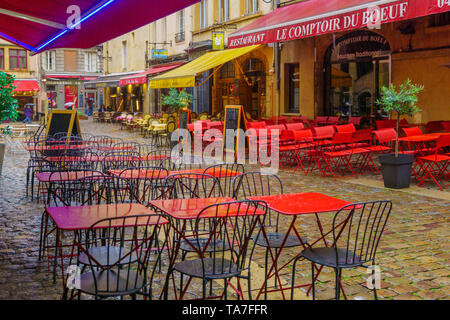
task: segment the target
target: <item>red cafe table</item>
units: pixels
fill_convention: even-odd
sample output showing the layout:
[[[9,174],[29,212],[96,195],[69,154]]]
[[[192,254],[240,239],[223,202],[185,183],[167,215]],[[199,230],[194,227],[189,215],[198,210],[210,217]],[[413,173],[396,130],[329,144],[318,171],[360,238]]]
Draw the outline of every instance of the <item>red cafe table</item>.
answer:
[[[418,135],[399,138],[399,142],[404,142],[408,144],[409,147],[411,144],[414,146],[414,150],[419,154],[417,155],[422,156],[426,155],[426,149],[431,147],[429,144],[434,143],[438,140],[440,136],[445,135],[449,135],[450,133],[430,133],[428,134]]]
[[[283,288],[279,275],[279,271],[289,265],[298,255],[287,262],[282,266],[278,267],[277,262],[282,252],[288,238],[291,234],[295,235],[303,247],[307,249],[300,236],[301,231],[297,230],[295,226],[297,219],[303,215],[307,215],[311,214],[315,215],[317,225],[321,236],[308,245],[312,246],[321,241],[328,247],[326,238],[333,230],[325,232],[320,219],[319,214],[335,212],[352,203],[350,202],[318,193],[311,192],[307,193],[302,193],[249,197],[249,200],[260,200],[266,202],[269,209],[291,218],[293,218],[287,230],[285,237],[282,242],[281,247],[277,249],[275,256],[270,247],[268,248],[273,263],[266,277],[265,282],[260,289],[256,299],[258,300],[263,293],[266,295],[270,292],[280,291],[284,300],[286,298],[284,292],[292,287]],[[266,281],[275,276],[280,288],[265,291]],[[310,287],[308,295],[311,289],[311,284],[297,286],[294,288],[303,287]],[[323,267],[318,270],[317,278]]]
[[[189,236],[192,236],[191,232],[187,231],[187,227],[195,220],[203,209],[209,206],[221,203],[235,202],[235,199],[228,197],[222,197],[218,198],[198,198],[180,199],[154,200],[150,201],[150,206],[157,211],[161,212],[167,216],[170,221],[171,231],[173,232],[174,244],[170,259],[170,266],[173,266],[180,250],[181,242],[184,241],[189,244]],[[233,211],[233,207],[231,206],[230,211],[224,210],[223,217],[234,217],[239,216],[240,212],[238,211]],[[216,210],[211,210],[211,218],[216,218],[221,216],[221,212],[216,212]],[[179,298],[181,301],[189,285],[191,280],[189,280]],[[256,214],[264,215],[265,211],[257,209]],[[202,218],[208,219],[208,212],[204,212]],[[174,290],[176,299],[178,299],[176,290]],[[196,247],[192,244],[192,248],[197,251]],[[235,208],[239,208],[237,204]]]
[[[152,210],[140,204],[134,203],[124,203],[122,204],[106,204],[87,206],[53,207],[49,207],[45,209],[45,213],[52,219],[56,227],[56,239],[55,252],[53,257],[48,257],[54,259],[53,268],[53,280],[56,281],[56,271],[58,262],[57,259],[60,258],[60,264],[63,282],[63,289],[65,288],[64,263],[63,258],[70,257],[69,266],[72,262],[72,258],[76,256],[74,251],[77,247],[80,251],[84,251],[84,246],[78,240],[82,231],[88,230],[92,225],[98,221],[108,218],[146,215],[151,214],[155,214]],[[74,232],[73,242],[71,246],[71,254],[64,256],[62,251],[63,245],[61,239],[61,232]],[[150,219],[150,223],[158,223],[162,225],[168,225],[168,220],[164,218],[154,218]],[[148,219],[143,219],[143,223],[147,224]],[[109,226],[105,224],[105,227]]]
[[[109,170],[109,173],[112,175],[121,177],[127,179],[136,179],[157,178],[163,179],[170,175],[184,175],[189,176],[189,174],[207,174],[217,178],[235,177],[243,173],[222,168],[218,169],[217,168],[211,169],[189,169],[185,170],[169,171],[168,175],[163,171],[151,169],[135,169],[113,170]]]

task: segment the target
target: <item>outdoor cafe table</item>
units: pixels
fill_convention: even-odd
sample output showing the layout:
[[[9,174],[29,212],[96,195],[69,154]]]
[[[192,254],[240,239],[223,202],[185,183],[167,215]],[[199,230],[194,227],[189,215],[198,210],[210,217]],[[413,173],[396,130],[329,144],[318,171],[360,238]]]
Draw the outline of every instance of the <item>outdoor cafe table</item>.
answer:
[[[415,150],[419,153],[419,156],[423,156],[426,149],[428,144],[428,147],[430,143],[432,143],[436,142],[439,138],[441,136],[445,135],[449,135],[450,133],[430,133],[428,134],[418,135],[399,138],[399,142],[404,142],[408,144],[408,146],[413,145]]]
[[[187,231],[187,224],[194,223],[201,211],[205,208],[212,205],[236,201],[235,199],[228,197],[221,197],[217,198],[198,198],[180,199],[154,200],[150,201],[150,206],[158,212],[159,211],[166,215],[169,219],[175,243],[170,259],[170,269],[175,263],[175,261],[179,253],[182,240],[186,241],[186,243],[189,243],[189,236],[192,237],[192,233]],[[239,212],[231,209],[228,213],[225,208],[222,216],[231,217],[235,217],[239,215]],[[221,212],[211,211],[211,218],[215,218],[220,217]],[[265,214],[265,211],[257,209],[256,214]],[[206,214],[201,217],[206,219],[209,217],[207,212],[204,213]],[[181,293],[179,298],[181,300],[185,292]],[[187,288],[190,282],[186,283],[186,288]],[[175,297],[177,293],[175,289]],[[195,249],[194,245],[191,246]]]
[[[63,261],[64,257],[62,251],[61,232],[74,232],[74,238],[71,251],[69,265],[71,265],[75,249],[76,248],[83,252],[84,246],[78,240],[82,231],[86,231],[95,223],[101,220],[109,218],[154,214],[154,212],[143,205],[136,203],[124,203],[122,204],[106,204],[86,206],[50,207],[45,208],[46,214],[52,219],[56,227],[56,240],[53,269],[53,280],[56,281],[57,258],[60,258],[63,283],[63,289],[65,288],[64,265]],[[168,220],[164,218],[154,218],[150,219],[150,223],[154,223],[158,222],[163,225],[168,224]],[[144,219],[146,225],[148,219]],[[121,224],[116,227],[121,227]],[[107,223],[105,227],[109,226]]]
[[[218,169],[216,168],[212,168],[208,169],[191,169],[185,170],[169,171],[168,175],[162,171],[151,169],[135,169],[113,170],[109,170],[109,174],[116,176],[121,177],[125,179],[138,179],[155,178],[156,176],[161,179],[163,179],[171,175],[181,174],[185,175],[194,174],[207,174],[217,178],[233,177],[242,174],[241,172],[235,171],[223,168]]]
[[[66,156],[62,157],[46,157],[45,160],[51,162],[112,162],[120,160],[120,161],[129,160],[134,160],[137,156],[106,156],[108,157],[102,156],[91,156],[87,157],[79,156],[81,157],[73,156]],[[156,155],[157,156],[139,156],[140,161],[148,161],[163,160],[169,157],[162,155],[160,156]]]
[[[285,237],[282,241],[281,246],[277,251],[276,255],[274,255],[272,249],[268,247],[273,264],[265,278],[265,282],[260,289],[256,299],[258,300],[262,293],[266,294],[269,292],[281,291],[284,300],[285,298],[284,291],[292,288],[283,288],[281,282],[278,272],[291,263],[298,255],[287,262],[287,263],[280,267],[277,266],[277,262],[290,235],[294,234],[306,250],[306,247],[300,235],[301,231],[297,230],[295,226],[297,219],[303,215],[307,215],[314,214],[321,237],[308,244],[312,246],[323,240],[325,247],[329,247],[325,237],[330,234],[333,230],[325,232],[318,214],[325,213],[335,212],[352,203],[346,201],[319,193],[310,192],[308,193],[300,193],[249,197],[248,200],[260,200],[267,203],[268,208],[287,217],[291,217],[292,220],[287,230]],[[280,287],[266,292],[265,287],[268,280],[275,275]],[[311,284],[301,285],[293,288],[311,286]],[[322,269],[321,266],[315,278],[316,280]]]
[[[27,146],[24,148],[28,151],[44,152],[49,151],[57,151],[76,150],[83,149],[87,147],[87,145],[83,144],[82,145],[74,144],[68,144],[70,145],[64,144],[66,145],[57,145],[37,146]]]

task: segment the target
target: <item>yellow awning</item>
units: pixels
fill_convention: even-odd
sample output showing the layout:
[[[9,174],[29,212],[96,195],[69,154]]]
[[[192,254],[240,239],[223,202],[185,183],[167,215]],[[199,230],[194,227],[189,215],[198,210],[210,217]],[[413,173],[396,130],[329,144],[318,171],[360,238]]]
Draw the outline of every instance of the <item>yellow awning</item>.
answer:
[[[193,87],[195,86],[195,77],[200,74],[210,69],[214,68],[245,54],[261,46],[256,44],[255,46],[251,46],[233,49],[229,49],[220,51],[211,51],[196,59],[175,69],[151,79],[149,87],[154,89],[161,88],[170,88]]]

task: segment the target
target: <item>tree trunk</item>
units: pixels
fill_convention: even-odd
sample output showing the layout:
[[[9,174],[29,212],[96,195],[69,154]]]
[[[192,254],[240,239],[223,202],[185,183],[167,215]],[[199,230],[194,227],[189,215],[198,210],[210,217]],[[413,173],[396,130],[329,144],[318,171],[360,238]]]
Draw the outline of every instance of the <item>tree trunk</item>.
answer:
[[[399,126],[400,118],[400,114],[401,113],[397,112],[397,126],[396,130],[397,130],[396,136],[395,151],[395,157],[398,158],[399,154]]]

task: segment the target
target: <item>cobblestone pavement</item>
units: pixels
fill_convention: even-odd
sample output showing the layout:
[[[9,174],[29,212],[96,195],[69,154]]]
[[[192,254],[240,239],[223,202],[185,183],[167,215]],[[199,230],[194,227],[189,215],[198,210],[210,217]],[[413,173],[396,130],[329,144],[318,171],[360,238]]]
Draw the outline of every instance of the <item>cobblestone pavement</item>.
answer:
[[[378,291],[380,299],[448,299],[450,295],[450,244],[448,240],[450,236],[449,220],[450,210],[449,192],[438,192],[436,197],[423,196],[418,192],[395,191],[357,181],[308,176],[283,170],[280,174],[286,193],[313,191],[355,202],[382,199],[393,200],[393,211],[380,245],[377,259],[382,273],[381,290]],[[7,155],[4,163],[3,174],[0,178],[0,299],[61,299],[61,283],[53,284],[47,262],[38,262],[39,229],[42,206],[25,197],[25,175],[28,156],[27,153]],[[368,274],[365,269],[343,270],[343,283],[348,299],[373,299],[372,293],[364,287]],[[83,131],[122,137],[148,143],[148,139],[136,138],[138,134],[120,130],[118,125],[94,123],[90,121],[81,121]],[[317,299],[328,299],[334,296],[334,271],[326,267],[319,277],[317,288]],[[298,226],[309,240],[318,237],[314,217],[304,216]],[[259,249],[254,258],[255,290],[262,283],[263,275],[264,252]],[[310,282],[310,263],[300,262],[297,267],[296,285]],[[283,283],[289,281],[293,267],[287,267],[283,273]],[[291,249],[282,256],[284,262],[298,251]],[[330,225],[332,214],[324,215],[325,227]],[[309,299],[302,291],[296,290],[296,298]],[[268,295],[268,299],[280,299],[280,293]],[[273,286],[272,279],[268,286]]]

